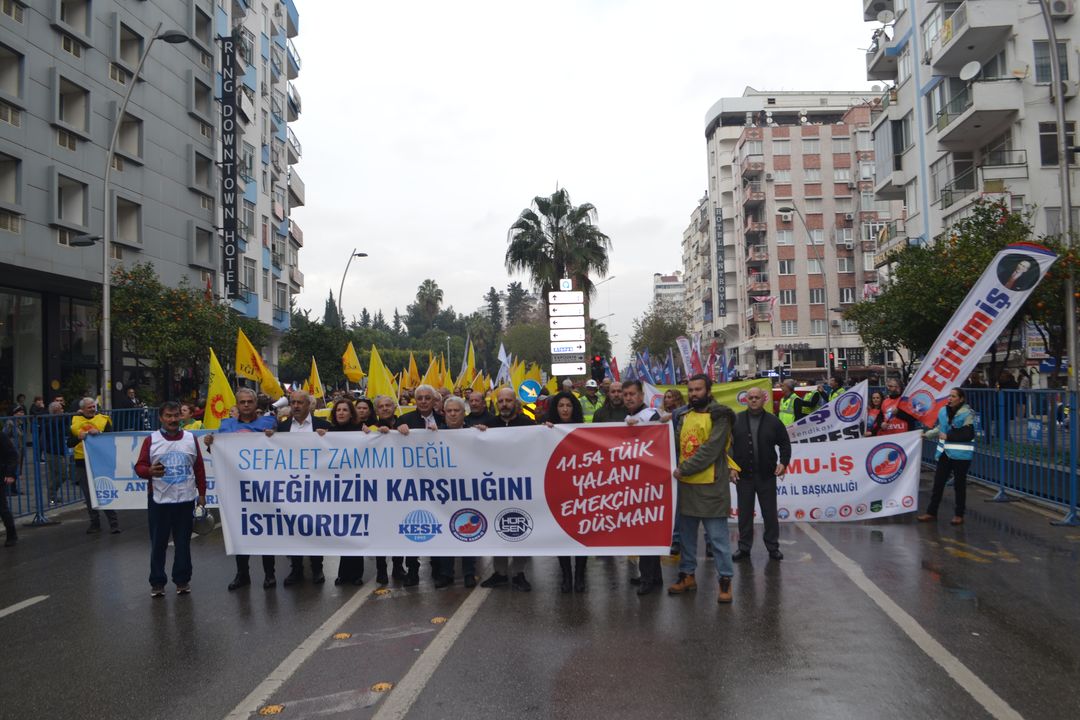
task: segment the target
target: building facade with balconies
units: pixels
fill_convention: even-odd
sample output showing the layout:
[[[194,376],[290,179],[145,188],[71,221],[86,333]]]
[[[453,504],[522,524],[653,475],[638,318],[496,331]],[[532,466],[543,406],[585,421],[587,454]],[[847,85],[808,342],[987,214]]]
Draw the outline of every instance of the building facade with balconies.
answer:
[[[682,271],[677,270],[670,274],[660,273],[654,273],[653,280],[653,299],[656,304],[668,304],[674,307],[682,308],[685,304],[685,285]]]
[[[248,292],[232,309],[277,328],[267,359],[276,364],[278,338],[288,326],[289,299],[303,284],[297,262],[304,235],[288,213],[303,201],[303,185],[293,167],[301,152],[285,121],[298,117],[301,102],[288,77],[299,69],[299,58],[289,39],[298,33],[298,16],[292,0],[257,5],[244,0],[151,0],[136,3],[113,0],[52,0],[32,3],[5,0],[0,11],[0,398],[46,393],[75,376],[83,376],[87,387],[101,386],[100,336],[97,328],[104,257],[104,202],[110,203],[110,267],[151,262],[163,283],[174,286],[184,282],[222,294],[221,121],[221,36],[234,33],[240,44],[242,85],[237,111],[242,125],[239,217],[242,281]],[[113,342],[113,380],[124,385],[146,382],[138,363]],[[157,28],[184,32],[190,40],[179,44],[155,43],[135,81],[140,58]],[[118,111],[129,88],[132,96],[120,124],[105,198],[105,163]],[[71,245],[78,236],[96,236],[98,243],[87,248]],[[274,98],[280,98],[283,118],[271,120]],[[285,71],[271,72],[276,48]]]
[[[760,92],[748,87],[742,97],[721,99],[706,116],[706,132],[710,186],[707,200],[703,200],[695,217],[699,225],[709,222],[715,238],[711,251],[711,276],[724,278],[724,317],[713,320],[712,336],[736,353],[739,374],[755,377],[783,364],[786,372],[805,380],[827,373],[826,345],[833,350],[837,364],[846,359],[850,370],[862,369],[869,362],[855,326],[841,318],[840,310],[876,292],[878,279],[875,258],[878,238],[887,235],[888,224],[899,217],[900,203],[879,200],[874,194],[874,152],[869,127],[880,102],[872,92]],[[688,261],[693,232],[704,233],[693,222],[684,237],[684,263],[688,279],[694,276]],[[720,299],[714,296],[712,307],[721,307]],[[695,294],[688,288],[688,302]]]
[[[873,122],[875,157],[875,193],[879,199],[901,199],[905,205],[904,229],[890,228],[886,235],[915,242],[932,242],[950,226],[970,213],[975,202],[982,198],[998,201],[1013,209],[1031,212],[1036,235],[1059,232],[1061,211],[1059,189],[1056,112],[1051,96],[1050,44],[1038,2],[895,0],[863,0],[864,20],[874,23],[872,50],[867,53],[867,78],[889,83],[882,96],[883,111]],[[1078,76],[1076,37],[1080,36],[1080,4],[1074,0],[1057,0],[1050,3],[1062,67],[1068,116],[1074,118]],[[885,266],[894,247],[879,249],[879,264]],[[1076,124],[1070,119],[1068,128],[1071,146]]]

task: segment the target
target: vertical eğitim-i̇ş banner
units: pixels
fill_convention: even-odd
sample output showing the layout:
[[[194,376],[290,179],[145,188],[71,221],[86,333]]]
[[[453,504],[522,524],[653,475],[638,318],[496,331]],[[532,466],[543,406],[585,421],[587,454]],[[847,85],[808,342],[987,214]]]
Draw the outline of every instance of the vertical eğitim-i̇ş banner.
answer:
[[[605,424],[594,426],[546,426],[486,430],[415,431],[407,436],[391,433],[274,434],[219,434],[212,446],[227,549],[230,554],[483,556],[488,555],[625,555],[666,553],[670,544],[674,506],[673,439],[669,424],[632,426]]]
[[[996,255],[989,266],[968,294],[935,342],[906,388],[901,400],[901,407],[928,426],[935,426],[938,412],[945,404],[951,389],[961,385],[975,369],[979,361],[1004,330],[1058,257],[1055,253],[1037,244],[1017,243],[1008,246]]]

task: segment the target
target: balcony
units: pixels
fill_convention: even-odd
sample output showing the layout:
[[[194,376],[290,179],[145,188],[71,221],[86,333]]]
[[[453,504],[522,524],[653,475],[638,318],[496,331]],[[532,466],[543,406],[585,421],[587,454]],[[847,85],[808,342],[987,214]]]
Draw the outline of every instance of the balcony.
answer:
[[[290,38],[287,42],[288,71],[287,76],[289,80],[297,79],[301,67],[301,63],[300,56]]]
[[[273,312],[273,320],[280,323],[287,319],[288,315],[287,309],[279,307],[274,307]]]
[[[305,192],[306,194],[305,184],[295,169],[290,169],[288,184],[289,202],[290,208],[303,206],[305,203]]]
[[[290,283],[298,289],[303,287],[304,283],[304,274],[295,267],[291,267],[289,270],[289,277]]]
[[[765,222],[754,218],[749,218],[743,232],[747,235],[761,235],[766,233],[769,225]]]
[[[977,189],[975,168],[971,167],[950,180],[940,188],[938,195],[943,211],[969,195],[973,194]]]
[[[764,156],[759,154],[752,154],[745,157],[741,163],[741,174],[744,179],[755,177],[759,177],[764,173],[765,167]]]
[[[875,177],[874,191],[875,195],[878,200],[903,200],[905,197],[905,186],[907,182],[907,175],[901,170],[892,168],[891,172],[880,174]]]
[[[744,207],[755,207],[765,202],[765,192],[763,184],[759,181],[753,181],[744,185],[743,192],[743,199]]]
[[[299,247],[303,247],[304,243],[303,236],[303,232],[300,226],[295,221],[290,218],[289,223],[289,236]]]
[[[298,120],[302,107],[300,95],[291,81],[287,86],[287,96],[288,100],[287,111],[287,118],[290,123]]]
[[[299,20],[298,13],[293,0],[283,0],[286,13],[287,21],[286,25],[288,37],[292,38],[298,35]]]
[[[769,259],[769,253],[766,245],[756,245],[748,247],[747,260],[748,264],[767,263]]]
[[[755,273],[749,277],[747,284],[747,291],[757,293],[768,292],[770,288],[769,281],[769,277],[768,273]]]
[[[768,302],[756,302],[751,304],[750,308],[747,314],[748,318],[756,322],[771,322],[772,318],[772,303]]]
[[[999,183],[1011,179],[1025,179],[1029,177],[1029,173],[1026,154],[1026,150],[996,150],[984,155],[979,169],[980,175],[980,183],[985,191],[989,192],[986,185]]]
[[[935,75],[956,76],[964,65],[974,60],[982,61],[993,55],[996,50],[1002,48],[1012,32],[1012,28],[1019,21],[1018,10],[1020,3],[995,0],[966,0],[945,20],[941,30],[931,47],[931,66]]]
[[[976,81],[952,98],[937,115],[938,142],[942,148],[950,150],[975,150],[1003,132],[1010,123],[1014,121],[1024,103],[1021,82],[1011,79]]]
[[[287,129],[287,146],[288,150],[287,154],[288,164],[293,165],[299,162],[302,155],[302,146],[291,127]]]
[[[873,81],[895,81],[898,76],[898,60],[900,53],[900,48],[886,33],[885,28],[880,28],[873,33],[871,45],[866,54],[866,79]]]

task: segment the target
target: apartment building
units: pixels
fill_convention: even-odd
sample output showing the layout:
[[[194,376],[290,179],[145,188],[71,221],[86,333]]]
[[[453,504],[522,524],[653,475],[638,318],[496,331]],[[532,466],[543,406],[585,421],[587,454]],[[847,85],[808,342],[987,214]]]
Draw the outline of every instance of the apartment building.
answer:
[[[699,202],[683,240],[688,305],[694,329],[721,342],[728,352],[737,352],[737,369],[743,376],[756,376],[783,365],[786,373],[807,380],[825,375],[831,350],[835,368],[847,364],[849,371],[866,371],[871,362],[854,325],[840,317],[844,308],[877,292],[878,274],[875,264],[878,237],[886,235],[889,223],[900,216],[901,203],[876,199],[873,185],[875,154],[869,127],[881,101],[869,92],[765,92],[747,88],[742,96],[718,100],[705,118],[710,193]]]
[[[677,270],[669,274],[654,273],[653,280],[653,302],[668,304],[681,307],[685,304],[685,288],[682,270]]]
[[[876,197],[904,201],[906,223],[894,232],[878,257],[879,264],[887,264],[889,252],[908,242],[933,242],[946,228],[969,213],[976,200],[987,198],[1002,202],[1016,210],[1031,211],[1036,234],[1059,232],[1061,214],[1055,108],[1051,95],[1050,45],[1040,3],[1031,1],[968,0],[964,3],[921,0],[863,0],[864,19],[875,26],[866,59],[867,79],[888,83],[881,95],[882,114],[873,122]],[[1057,53],[1062,66],[1068,115],[1074,118],[1080,68],[1076,62],[1080,24],[1076,0],[1052,0],[1049,4],[1058,41]],[[1075,120],[1067,122],[1070,146],[1074,145]]]
[[[289,297],[303,284],[297,261],[304,237],[289,212],[304,203],[304,185],[294,168],[301,146],[286,124],[300,113],[300,98],[291,84],[301,64],[290,39],[298,34],[298,14],[292,1],[198,0],[47,0],[31,3],[0,0],[0,398],[43,393],[78,373],[93,387],[101,384],[100,339],[97,328],[104,257],[104,210],[108,202],[111,267],[150,261],[165,284],[206,287],[223,298],[223,141],[236,142],[241,157],[236,200],[238,267],[243,292],[231,304],[235,311],[271,324],[276,331],[268,360],[276,362],[278,337],[288,328]],[[240,90],[236,103],[237,133],[222,133],[222,42],[221,37],[235,37]],[[113,380],[124,385],[143,382],[137,363],[113,342]],[[117,122],[117,141],[105,193],[106,157]],[[169,42],[155,42],[139,71],[139,64],[155,33],[172,33]],[[129,89],[131,99],[122,117],[116,117]],[[79,247],[88,236],[98,239],[95,245]]]

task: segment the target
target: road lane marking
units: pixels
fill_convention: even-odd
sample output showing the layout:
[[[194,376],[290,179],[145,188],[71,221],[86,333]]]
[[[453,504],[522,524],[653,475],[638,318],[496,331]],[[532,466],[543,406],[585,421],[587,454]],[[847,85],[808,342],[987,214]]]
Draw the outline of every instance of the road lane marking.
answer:
[[[273,707],[281,707],[280,714],[290,717],[308,718],[348,712],[371,707],[382,698],[384,694],[367,689],[359,689],[340,692],[323,696],[281,702]]]
[[[416,635],[433,633],[437,632],[437,628],[430,625],[423,626],[416,624],[387,628],[375,631],[362,633],[354,633],[345,638],[336,638],[328,645],[327,649],[334,649],[393,639],[397,639]]]
[[[2,618],[46,600],[50,596],[44,595],[35,596],[14,604],[4,609],[0,610],[0,618]]]
[[[934,638],[913,618],[867,577],[859,565],[838,550],[810,525],[801,522],[796,524],[853,583],[860,589],[925,653],[945,670],[950,677],[993,717],[1002,720],[1022,720],[1022,716]]]
[[[323,643],[333,633],[371,596],[374,584],[370,584],[355,594],[299,645],[243,700],[226,716],[224,720],[244,720],[257,711],[296,671]]]
[[[374,716],[373,720],[387,720],[404,718],[425,686],[457,639],[485,601],[496,591],[476,588],[450,617],[400,682],[395,686],[385,699]]]

